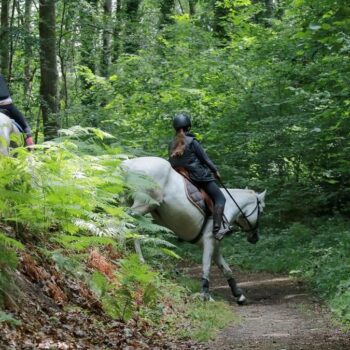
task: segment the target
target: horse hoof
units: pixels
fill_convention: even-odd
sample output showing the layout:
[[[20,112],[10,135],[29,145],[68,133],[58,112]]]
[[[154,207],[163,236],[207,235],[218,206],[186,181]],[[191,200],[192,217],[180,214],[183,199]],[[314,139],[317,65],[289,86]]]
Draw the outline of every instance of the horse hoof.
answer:
[[[236,299],[238,300],[236,300],[238,305],[243,305],[245,304],[247,299],[246,298],[243,294],[241,296]]]

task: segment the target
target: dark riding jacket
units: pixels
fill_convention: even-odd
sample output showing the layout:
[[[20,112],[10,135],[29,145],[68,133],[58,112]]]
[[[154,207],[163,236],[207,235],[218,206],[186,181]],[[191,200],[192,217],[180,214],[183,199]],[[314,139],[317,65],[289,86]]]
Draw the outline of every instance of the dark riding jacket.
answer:
[[[5,79],[3,75],[0,74],[0,112],[5,114],[16,121],[22,130],[27,136],[31,136],[31,130],[23,114],[17,108],[12,102],[10,98],[10,93]],[[5,101],[2,104],[1,101]],[[9,101],[6,100],[9,99]]]
[[[182,156],[175,156],[171,157],[171,151],[175,142],[175,138],[169,145],[169,161],[173,168],[185,168],[189,173],[190,178],[195,182],[205,182],[214,181],[215,179],[213,174],[217,172],[217,169],[213,162],[211,161],[204,150],[199,143],[192,134],[187,134],[185,140],[186,144],[184,152]]]

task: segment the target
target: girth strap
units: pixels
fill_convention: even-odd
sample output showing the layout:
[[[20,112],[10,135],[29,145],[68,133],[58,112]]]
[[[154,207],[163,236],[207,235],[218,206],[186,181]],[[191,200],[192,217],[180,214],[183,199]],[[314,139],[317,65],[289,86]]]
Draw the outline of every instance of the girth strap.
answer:
[[[188,243],[195,244],[202,238],[204,229],[208,221],[208,217],[209,218],[206,214],[204,221],[200,230],[197,236],[193,239],[189,241],[187,241]]]

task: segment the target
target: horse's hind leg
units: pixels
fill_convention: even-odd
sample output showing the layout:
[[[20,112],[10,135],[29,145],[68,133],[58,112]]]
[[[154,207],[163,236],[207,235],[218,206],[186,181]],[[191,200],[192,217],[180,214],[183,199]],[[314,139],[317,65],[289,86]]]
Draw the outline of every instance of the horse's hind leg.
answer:
[[[233,276],[232,270],[231,269],[223,257],[220,251],[219,247],[218,246],[215,250],[214,255],[214,260],[216,264],[222,272],[225,277],[226,278],[232,293],[236,300],[239,305],[241,305],[245,303],[246,299],[241,288],[238,286]]]

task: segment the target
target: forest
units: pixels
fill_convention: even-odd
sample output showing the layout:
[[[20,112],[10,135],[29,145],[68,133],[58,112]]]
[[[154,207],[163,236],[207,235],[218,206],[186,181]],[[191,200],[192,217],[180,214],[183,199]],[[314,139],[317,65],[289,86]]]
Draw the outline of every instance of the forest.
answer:
[[[13,102],[25,116],[31,128],[35,144],[29,153],[25,146],[12,149],[10,157],[0,156],[0,345],[10,349],[40,348],[85,349],[147,349],[176,348],[198,348],[191,341],[207,341],[218,328],[226,327],[234,316],[224,301],[207,306],[192,296],[201,288],[191,280],[179,278],[173,266],[201,261],[192,245],[179,243],[169,231],[153,223],[150,217],[137,218],[130,215],[126,198],[149,185],[143,182],[126,183],[120,164],[124,159],[143,156],[168,157],[168,145],[174,134],[171,121],[177,113],[184,112],[191,116],[194,133],[218,168],[226,187],[253,189],[258,192],[267,191],[260,241],[253,247],[238,233],[223,240],[223,248],[229,263],[244,270],[286,274],[304,281],[308,287],[329,309],[334,320],[349,330],[350,322],[350,157],[350,5],[343,0],[1,0],[0,27],[0,72],[8,83]],[[141,240],[147,264],[139,263],[133,244],[134,239]],[[54,327],[65,322],[67,327],[58,335]],[[221,314],[205,328],[205,322],[216,312]],[[76,324],[83,324],[81,334],[76,334]],[[56,345],[65,338],[68,348]],[[18,145],[24,142],[15,136]]]

